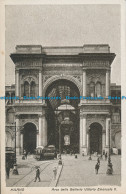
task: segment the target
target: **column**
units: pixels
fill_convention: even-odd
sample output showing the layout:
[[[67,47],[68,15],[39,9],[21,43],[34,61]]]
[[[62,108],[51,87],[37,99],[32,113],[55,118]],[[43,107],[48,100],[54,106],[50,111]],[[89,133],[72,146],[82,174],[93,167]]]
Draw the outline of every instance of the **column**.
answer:
[[[40,146],[39,145],[39,130],[37,130],[36,135],[36,147]]]
[[[82,138],[83,126],[82,119],[83,121],[83,114],[82,116],[80,112],[80,154],[82,151]]]
[[[106,151],[108,151],[109,145],[109,131],[110,123],[109,125],[110,121],[110,117],[106,117],[106,149],[107,147]]]
[[[107,98],[110,94],[110,70],[106,70],[106,96]]]
[[[21,140],[21,155],[23,152],[23,130],[21,130],[21,136],[20,134]]]
[[[16,124],[15,122],[16,126],[16,154],[19,155],[20,151],[20,137],[19,124],[19,115],[16,115],[15,120]]]
[[[42,115],[39,115],[39,131],[38,142],[39,146],[42,146]]]
[[[87,134],[87,153],[89,153],[89,131]]]
[[[86,96],[86,71],[87,70],[83,69],[83,96]]]
[[[102,151],[105,150],[106,144],[106,135],[104,131],[102,134]]]
[[[87,137],[86,122],[86,115],[85,115],[82,113],[81,112],[80,119],[80,152],[84,151],[84,154],[87,155]]]
[[[42,70],[39,70],[39,96],[42,96]]]
[[[45,115],[45,111],[43,111],[44,115],[43,113],[42,120],[42,142],[43,146],[46,146],[47,144],[47,123]]]
[[[83,147],[86,147],[87,145],[87,138],[86,125],[86,115],[83,115],[83,121],[82,119],[83,125],[83,132],[82,136],[83,138],[82,143],[83,141]]]
[[[15,95],[18,96],[19,96],[19,70],[16,70],[15,73],[15,81],[16,89],[15,87],[16,91]]]

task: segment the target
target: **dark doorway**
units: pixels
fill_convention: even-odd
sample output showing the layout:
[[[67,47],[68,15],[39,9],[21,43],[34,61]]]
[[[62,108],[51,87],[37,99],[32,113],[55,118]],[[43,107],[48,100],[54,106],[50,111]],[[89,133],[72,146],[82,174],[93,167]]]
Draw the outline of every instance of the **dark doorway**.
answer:
[[[23,133],[24,131],[23,140],[23,149],[31,153],[33,153],[35,148],[36,148],[36,126],[32,123],[28,123],[24,125],[24,129]]]
[[[45,96],[52,97],[61,97],[58,99],[52,99],[54,100],[48,99],[46,100],[47,106],[47,114],[46,112],[47,120],[47,133],[48,145],[55,145],[58,151],[60,145],[59,144],[59,132],[61,127],[61,143],[62,151],[67,149],[76,150],[78,150],[75,152],[79,152],[79,112],[78,105],[80,101],[79,98],[74,100],[66,98],[69,96],[74,96],[79,97],[80,93],[78,87],[72,82],[68,80],[62,79],[53,82],[47,89],[46,94]],[[61,124],[66,118],[70,120],[69,121],[73,123],[72,126],[68,123],[63,125]],[[69,138],[69,143],[68,141]],[[70,145],[65,145],[68,144]]]
[[[97,152],[99,154],[103,153],[102,152],[102,126],[98,123],[94,123],[90,125],[90,152],[93,153]]]

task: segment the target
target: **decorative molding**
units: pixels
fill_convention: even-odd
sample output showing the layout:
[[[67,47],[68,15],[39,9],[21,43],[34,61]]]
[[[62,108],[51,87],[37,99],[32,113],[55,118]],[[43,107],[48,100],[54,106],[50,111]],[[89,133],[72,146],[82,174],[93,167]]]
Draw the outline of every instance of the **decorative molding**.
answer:
[[[82,76],[76,75],[72,76],[74,77],[80,82],[82,82]]]
[[[48,79],[52,77],[52,75],[44,75],[43,78],[43,83],[45,83]]]
[[[83,66],[84,67],[94,67],[92,68],[96,67],[109,68],[110,68],[110,66],[109,61],[97,60],[87,60],[89,61],[84,61]]]
[[[106,117],[103,115],[97,115],[93,114],[95,115],[87,115],[87,119],[86,126],[87,124],[87,129],[89,129],[90,125],[93,123],[97,123],[101,124],[102,128],[102,132],[105,132],[106,126]]]

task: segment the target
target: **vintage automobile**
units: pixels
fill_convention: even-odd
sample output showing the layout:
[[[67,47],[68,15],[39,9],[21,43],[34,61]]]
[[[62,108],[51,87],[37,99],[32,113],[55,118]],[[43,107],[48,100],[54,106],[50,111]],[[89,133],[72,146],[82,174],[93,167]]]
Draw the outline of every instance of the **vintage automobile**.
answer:
[[[12,147],[6,147],[5,154],[6,159],[6,163],[8,163],[11,169],[12,168],[13,168],[16,158],[15,160],[15,153]]]
[[[41,146],[37,147],[35,151],[34,158],[37,160],[41,160],[52,159],[57,158],[57,156],[56,149],[54,145],[50,145],[45,147]]]

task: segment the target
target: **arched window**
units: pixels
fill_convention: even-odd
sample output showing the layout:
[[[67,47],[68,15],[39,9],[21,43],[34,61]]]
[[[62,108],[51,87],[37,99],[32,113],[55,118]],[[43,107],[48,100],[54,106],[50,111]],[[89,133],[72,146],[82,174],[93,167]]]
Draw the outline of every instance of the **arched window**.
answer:
[[[95,96],[95,86],[94,82],[91,82],[90,85],[90,96],[93,97]]]
[[[13,109],[9,109],[7,112],[7,116],[6,114],[7,118],[7,123],[13,123],[14,121],[14,110]]]
[[[100,97],[101,95],[101,84],[102,83],[98,82],[96,84],[96,97]]]
[[[36,86],[35,82],[32,81],[30,85],[30,96],[35,97],[35,90]]]
[[[6,134],[6,138],[5,136],[6,140],[6,147],[12,147],[13,146],[12,143],[12,137],[10,133],[10,132],[7,131]]]
[[[28,96],[29,98],[29,84],[26,80],[24,83],[24,96]]]

